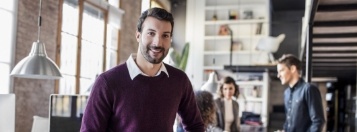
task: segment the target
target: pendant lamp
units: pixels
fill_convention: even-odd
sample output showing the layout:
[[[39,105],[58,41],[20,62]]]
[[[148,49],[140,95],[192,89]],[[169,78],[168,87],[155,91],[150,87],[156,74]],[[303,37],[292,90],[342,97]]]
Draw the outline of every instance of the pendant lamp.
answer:
[[[45,48],[45,45],[39,41],[40,37],[41,18],[42,0],[40,0],[39,12],[38,21],[38,37],[36,42],[33,42],[31,51],[28,56],[23,59],[15,66],[10,75],[14,77],[28,78],[39,79],[60,79],[62,76],[57,65],[47,56]]]
[[[208,80],[201,88],[201,90],[207,91],[213,94],[215,94],[217,92],[218,84],[217,76],[215,72],[216,71],[214,71],[210,73],[209,76]]]

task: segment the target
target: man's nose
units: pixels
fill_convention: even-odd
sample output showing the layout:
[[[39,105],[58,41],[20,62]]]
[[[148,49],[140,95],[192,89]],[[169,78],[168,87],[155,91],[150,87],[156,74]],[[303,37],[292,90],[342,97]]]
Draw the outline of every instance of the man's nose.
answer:
[[[161,42],[162,44],[162,38],[158,35],[154,37],[153,41],[153,45],[159,47],[163,46],[162,45]]]

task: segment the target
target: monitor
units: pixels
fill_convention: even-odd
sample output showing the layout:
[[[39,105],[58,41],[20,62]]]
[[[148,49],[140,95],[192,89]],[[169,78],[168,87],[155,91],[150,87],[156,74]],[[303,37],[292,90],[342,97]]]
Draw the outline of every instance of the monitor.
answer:
[[[1,116],[0,123],[0,131],[3,132],[14,132],[15,130],[15,94],[0,94],[0,118]]]
[[[52,94],[50,97],[49,117],[50,123],[50,132],[77,132],[80,130],[83,113],[86,107],[89,95],[68,95]]]

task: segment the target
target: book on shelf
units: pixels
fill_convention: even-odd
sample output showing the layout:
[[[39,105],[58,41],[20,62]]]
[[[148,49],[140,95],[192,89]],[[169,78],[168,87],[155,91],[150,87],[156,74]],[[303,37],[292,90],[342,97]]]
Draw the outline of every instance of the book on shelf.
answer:
[[[256,35],[258,35],[262,34],[262,30],[263,22],[259,22],[258,24],[257,22]],[[258,19],[265,19],[263,17],[259,17]]]

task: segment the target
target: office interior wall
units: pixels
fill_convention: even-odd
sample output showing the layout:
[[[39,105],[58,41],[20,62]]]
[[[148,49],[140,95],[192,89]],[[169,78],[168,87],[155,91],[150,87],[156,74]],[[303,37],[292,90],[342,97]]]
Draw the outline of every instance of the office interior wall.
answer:
[[[127,60],[131,53],[135,53],[137,52],[138,44],[135,37],[137,21],[141,14],[141,0],[120,0],[120,8],[125,11],[125,13],[122,18],[122,22],[121,29],[119,33],[119,57],[119,64],[124,62]]]

